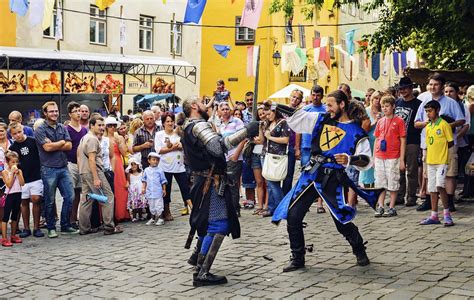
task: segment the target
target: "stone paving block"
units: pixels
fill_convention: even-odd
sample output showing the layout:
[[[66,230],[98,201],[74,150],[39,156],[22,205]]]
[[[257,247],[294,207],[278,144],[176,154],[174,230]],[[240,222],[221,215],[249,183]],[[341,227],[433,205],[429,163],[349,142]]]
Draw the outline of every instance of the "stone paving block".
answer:
[[[450,293],[457,295],[462,295],[472,297],[474,297],[474,291],[472,290],[459,289],[455,289]]]

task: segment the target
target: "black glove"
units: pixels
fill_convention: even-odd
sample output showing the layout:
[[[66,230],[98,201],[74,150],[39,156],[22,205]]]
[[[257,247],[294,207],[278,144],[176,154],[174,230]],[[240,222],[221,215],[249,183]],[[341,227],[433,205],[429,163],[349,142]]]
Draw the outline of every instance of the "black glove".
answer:
[[[253,121],[244,126],[247,130],[247,137],[249,137],[249,138],[257,136],[259,133],[259,123],[261,123],[257,121]]]
[[[296,109],[290,107],[282,104],[277,104],[277,106],[276,110],[283,114],[287,115],[288,116],[292,116],[294,113]]]

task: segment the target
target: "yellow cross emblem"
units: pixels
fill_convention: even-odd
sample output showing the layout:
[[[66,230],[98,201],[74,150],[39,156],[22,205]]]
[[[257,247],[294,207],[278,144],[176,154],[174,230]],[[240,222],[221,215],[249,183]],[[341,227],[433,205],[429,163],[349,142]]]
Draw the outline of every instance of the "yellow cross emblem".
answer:
[[[323,128],[322,133],[320,137],[320,147],[322,151],[327,151],[333,148],[339,144],[339,143],[344,137],[346,133],[345,131],[338,127],[325,124]]]

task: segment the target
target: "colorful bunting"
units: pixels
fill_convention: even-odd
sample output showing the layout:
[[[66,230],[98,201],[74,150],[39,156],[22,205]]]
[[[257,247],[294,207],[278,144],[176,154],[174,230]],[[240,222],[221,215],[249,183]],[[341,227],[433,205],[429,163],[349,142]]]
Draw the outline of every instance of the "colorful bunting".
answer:
[[[206,4],[206,0],[188,0],[184,19],[184,23],[193,23],[198,24],[201,18]]]
[[[294,43],[289,43],[287,44],[282,45],[281,58],[281,73],[292,70],[291,69],[289,63],[290,59],[289,58],[292,54],[289,53],[294,53],[296,49],[296,44]]]
[[[372,59],[372,78],[377,81],[380,76],[380,53],[373,53],[372,56],[371,61]]]
[[[13,13],[15,13],[22,17],[25,16],[28,10],[29,5],[28,0],[10,0],[10,11]]]
[[[330,67],[330,55],[328,49],[328,37],[322,37],[321,39],[319,51],[319,61],[324,61],[329,69]]]
[[[256,30],[258,26],[259,21],[263,5],[263,0],[246,0],[245,3],[242,14],[241,23],[240,21],[240,26],[250,28],[254,30]]]
[[[218,54],[227,59],[228,53],[230,50],[231,49],[229,45],[221,45],[215,44],[213,45],[214,49],[218,52]]]

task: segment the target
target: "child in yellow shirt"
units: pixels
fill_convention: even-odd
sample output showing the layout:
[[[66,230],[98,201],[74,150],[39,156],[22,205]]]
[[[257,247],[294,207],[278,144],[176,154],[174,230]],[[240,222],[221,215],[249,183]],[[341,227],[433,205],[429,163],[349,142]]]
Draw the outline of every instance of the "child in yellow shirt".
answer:
[[[444,226],[453,226],[454,224],[448,206],[448,197],[445,188],[445,179],[448,166],[448,148],[454,145],[452,129],[449,124],[439,116],[440,106],[439,101],[433,100],[427,103],[424,107],[426,113],[429,121],[426,127],[426,134],[427,156],[426,160],[427,164],[428,180],[427,191],[430,192],[432,209],[431,216],[420,222],[420,225],[429,225],[441,223],[438,217],[438,192],[444,208]]]

